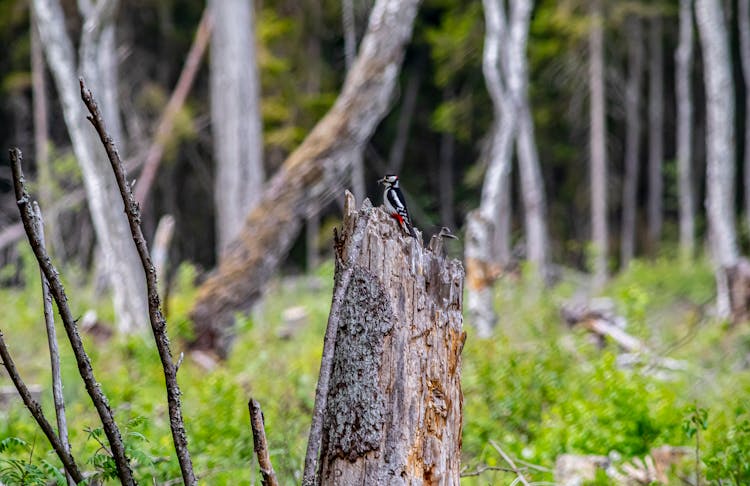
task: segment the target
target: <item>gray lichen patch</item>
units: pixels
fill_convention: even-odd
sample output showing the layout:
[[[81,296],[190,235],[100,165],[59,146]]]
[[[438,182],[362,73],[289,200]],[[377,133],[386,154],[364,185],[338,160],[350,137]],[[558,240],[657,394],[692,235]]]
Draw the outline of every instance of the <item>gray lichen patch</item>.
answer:
[[[386,290],[380,280],[363,267],[356,266],[353,271],[352,278],[344,299],[336,343],[336,348],[328,399],[327,425],[329,454],[353,461],[370,451],[378,449],[382,436],[386,413],[386,399],[384,391],[379,388],[379,374],[385,338],[392,328],[394,318]]]

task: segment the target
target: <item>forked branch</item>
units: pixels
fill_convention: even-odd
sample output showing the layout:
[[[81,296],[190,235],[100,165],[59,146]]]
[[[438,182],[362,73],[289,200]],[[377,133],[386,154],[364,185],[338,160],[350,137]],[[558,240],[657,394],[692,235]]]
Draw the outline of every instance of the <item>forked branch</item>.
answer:
[[[85,86],[82,78],[80,82],[81,96],[90,114],[88,118],[97,132],[108,156],[122,197],[132,236],[142,263],[146,278],[148,296],[149,316],[152,329],[165,377],[170,423],[175,449],[185,484],[189,486],[197,483],[187,445],[187,437],[182,416],[179,387],[176,377],[177,370],[171,355],[169,339],[166,332],[166,321],[162,313],[157,284],[156,271],[150,256],[147,245],[140,226],[141,219],[139,206],[134,197],[124,167],[112,138],[108,135],[101,113],[91,93]]]
[[[22,153],[18,148],[10,149],[10,156],[15,194],[24,228],[37,261],[49,284],[51,293],[55,301],[78,366],[79,372],[101,420],[103,429],[109,442],[119,478],[122,484],[128,486],[136,484],[125,451],[120,432],[107,399],[95,378],[90,359],[85,350],[75,321],[69,307],[66,293],[57,270],[51,261],[38,233],[29,195],[26,190],[22,166]]]

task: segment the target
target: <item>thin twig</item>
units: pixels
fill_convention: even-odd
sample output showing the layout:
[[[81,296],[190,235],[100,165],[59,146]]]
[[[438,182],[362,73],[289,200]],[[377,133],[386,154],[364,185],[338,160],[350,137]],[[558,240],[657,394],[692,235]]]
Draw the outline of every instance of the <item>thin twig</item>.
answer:
[[[59,438],[65,450],[70,454],[67,424],[60,367],[60,358],[53,313],[52,301],[47,280],[43,273],[40,269],[41,283],[45,324],[47,334],[52,378],[53,397]],[[41,246],[46,249],[42,214],[38,204],[34,202],[33,207],[36,218],[37,228]],[[66,476],[69,484],[73,484],[73,477],[66,470]]]
[[[502,449],[495,441],[491,440],[489,441],[492,446],[512,468],[513,472],[515,472],[520,482],[526,486],[530,486],[528,482],[522,472],[516,466],[514,462]]]
[[[530,469],[534,469],[541,472],[550,473],[554,473],[553,469],[542,466],[525,461],[520,459],[516,459],[516,463],[517,462],[525,466]]]
[[[478,466],[476,470],[469,472],[461,472],[460,475],[461,478],[466,477],[471,477],[478,476],[487,471],[497,471],[511,473],[516,473],[513,469],[502,467],[489,466],[483,464]]]
[[[39,265],[48,281],[51,293],[56,303],[67,335],[74,353],[80,374],[84,382],[87,391],[101,419],[103,428],[113,452],[113,457],[121,483],[127,486],[135,484],[120,433],[107,399],[94,375],[90,359],[85,350],[75,321],[69,307],[66,293],[56,268],[52,263],[46,250],[41,244],[36,228],[34,215],[26,188],[21,164],[22,154],[18,148],[10,149],[10,155],[15,194],[23,225],[31,246]]]
[[[166,330],[166,322],[161,310],[156,271],[150,256],[147,244],[140,226],[140,209],[133,195],[125,170],[114,142],[107,132],[99,109],[91,93],[85,86],[83,79],[80,79],[81,96],[90,113],[89,120],[96,130],[107,153],[122,197],[132,236],[142,263],[146,278],[148,294],[149,318],[165,377],[171,431],[184,482],[189,486],[197,483],[187,445],[187,437],[182,416],[180,397],[180,390],[176,377],[177,372],[171,355],[169,339]]]
[[[46,436],[67,471],[77,483],[83,481],[83,477],[77,466],[73,457],[70,453],[63,445],[59,438],[55,433],[51,425],[44,416],[41,406],[33,399],[31,394],[18,372],[6,346],[2,332],[0,332],[0,355],[2,362],[24,403]]]
[[[341,282],[336,284],[336,290],[333,298],[326,331],[324,338],[324,345],[315,397],[314,407],[306,454],[302,485],[307,486],[317,485],[317,469],[322,437],[323,417],[327,402],[329,384],[333,366],[333,359],[334,347],[339,324],[339,314],[353,274],[353,263],[359,254],[366,227],[369,220],[370,211],[361,211],[357,218],[356,225],[350,237],[352,241],[347,262],[340,262],[344,269],[341,275]],[[351,194],[347,192],[347,199],[352,198]]]
[[[248,405],[253,436],[253,440],[254,450],[258,458],[259,467],[262,477],[262,486],[278,486],[278,481],[270,459],[264,426],[264,418],[259,404],[255,399],[250,399]]]

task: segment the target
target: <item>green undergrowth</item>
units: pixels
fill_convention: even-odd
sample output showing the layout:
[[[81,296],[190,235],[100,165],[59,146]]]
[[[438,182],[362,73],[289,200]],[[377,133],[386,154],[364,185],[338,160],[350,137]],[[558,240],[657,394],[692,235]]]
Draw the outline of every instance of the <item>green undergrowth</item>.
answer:
[[[562,453],[610,455],[628,459],[641,457],[662,444],[695,448],[696,434],[700,442],[701,474],[715,484],[749,484],[750,476],[750,370],[750,332],[747,325],[729,326],[710,317],[714,278],[704,261],[685,266],[670,259],[635,263],[600,293],[613,300],[617,312],[628,319],[627,331],[645,342],[657,355],[679,360],[685,369],[664,373],[647,363],[624,368],[617,363],[619,350],[614,343],[597,344],[582,330],[563,325],[558,306],[576,296],[580,286],[572,274],[550,289],[542,289],[526,276],[504,277],[497,286],[498,327],[492,339],[477,339],[467,321],[467,338],[463,356],[464,422],[463,435],[463,463],[467,473],[488,467],[508,467],[492,442],[514,458],[540,467],[525,470],[530,481],[551,482],[555,458]],[[262,304],[250,317],[238,319],[236,343],[227,362],[208,370],[188,355],[179,370],[185,420],[195,469],[203,484],[248,485],[256,470],[246,401],[253,396],[263,408],[272,460],[282,484],[299,484],[331,292],[333,265],[327,262],[312,275],[273,281]],[[96,341],[88,335],[85,340],[97,374],[120,422],[137,478],[144,485],[179,479],[179,468],[172,449],[162,372],[151,336]],[[49,376],[37,275],[29,264],[24,274],[29,284],[25,290],[0,290],[0,305],[5,311],[1,328],[26,382],[48,386]],[[38,484],[53,480],[57,459],[22,405],[16,404],[0,408],[0,482]],[[99,478],[112,478],[113,471],[96,415],[77,374],[77,368],[67,345],[62,346],[62,368],[73,453],[86,471],[96,472]],[[176,279],[168,307],[174,355],[178,356],[191,329],[187,315],[194,296],[194,270],[185,264]],[[70,301],[76,316],[94,307],[103,322],[112,322],[106,301],[70,279]],[[466,477],[463,484],[511,484],[516,475],[488,469],[478,476]],[[287,329],[282,314],[293,306],[305,310],[305,324],[294,330]],[[690,435],[691,408],[706,410],[705,428]],[[693,455],[679,466],[686,477],[696,472]],[[49,418],[54,418],[50,394],[45,390],[42,403]],[[11,384],[3,372],[0,387]]]

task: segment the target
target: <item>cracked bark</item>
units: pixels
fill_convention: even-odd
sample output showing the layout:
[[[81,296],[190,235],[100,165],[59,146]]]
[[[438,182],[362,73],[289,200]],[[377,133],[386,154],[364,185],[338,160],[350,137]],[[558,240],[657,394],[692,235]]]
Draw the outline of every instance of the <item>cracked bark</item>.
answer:
[[[385,212],[366,203],[357,212],[351,198],[336,246],[336,287],[342,294],[326,404],[323,410],[323,427],[319,483],[337,485],[394,484],[427,484],[458,485],[462,429],[461,354],[465,337],[462,327],[462,301],[464,273],[461,262],[444,257],[436,240],[426,249],[419,239],[406,238]],[[362,218],[367,218],[360,249],[356,249],[355,229]],[[345,287],[341,277],[347,271],[351,277]]]

